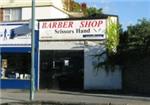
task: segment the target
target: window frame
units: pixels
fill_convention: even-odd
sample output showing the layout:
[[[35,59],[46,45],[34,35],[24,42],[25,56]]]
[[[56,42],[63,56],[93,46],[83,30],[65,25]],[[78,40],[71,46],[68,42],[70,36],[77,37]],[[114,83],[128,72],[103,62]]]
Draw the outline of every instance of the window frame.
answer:
[[[3,10],[3,21],[18,21],[22,19],[22,8],[8,8],[4,9]],[[13,13],[16,12],[16,10],[18,15],[19,13],[19,16],[16,16],[14,19],[13,17]],[[8,10],[10,12],[6,13],[7,9]],[[6,18],[7,18],[7,19],[6,20]]]

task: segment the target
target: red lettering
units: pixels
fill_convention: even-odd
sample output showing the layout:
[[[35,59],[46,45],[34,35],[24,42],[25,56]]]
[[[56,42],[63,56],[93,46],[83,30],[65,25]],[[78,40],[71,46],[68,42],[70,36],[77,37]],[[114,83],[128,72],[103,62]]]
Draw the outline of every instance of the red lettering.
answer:
[[[84,27],[84,21],[81,21],[80,26],[80,28]]]
[[[88,27],[88,21],[86,21],[84,27]]]
[[[52,21],[50,22],[43,22],[41,26],[42,29],[47,28],[73,28],[74,21]],[[79,25],[80,25],[80,28],[84,28],[95,27],[99,27],[103,24],[103,20],[85,20],[81,21]]]
[[[73,22],[69,22],[68,28],[73,28]]]
[[[71,20],[70,22],[66,21],[62,22],[64,21],[54,21],[52,22],[43,22],[41,26],[41,28],[73,28],[73,22]]]
[[[51,22],[49,23],[47,28],[51,28],[52,26]]]
[[[42,28],[47,28],[47,24],[48,23],[44,22],[43,21]]]
[[[101,21],[94,20],[96,21],[90,20],[92,21],[81,21],[80,26],[80,28],[85,27],[85,28],[90,27],[100,27],[101,24],[103,24],[103,21],[99,20]]]
[[[92,27],[96,27],[97,25],[97,21],[93,21],[91,24]]]
[[[62,29],[63,28],[68,28],[68,22],[64,22],[63,25]]]
[[[58,28],[62,28],[62,22],[59,22],[58,24]]]
[[[53,22],[53,24],[51,28],[57,28],[57,22]]]
[[[98,21],[98,23],[97,27],[100,27],[101,24],[103,24],[103,21]]]

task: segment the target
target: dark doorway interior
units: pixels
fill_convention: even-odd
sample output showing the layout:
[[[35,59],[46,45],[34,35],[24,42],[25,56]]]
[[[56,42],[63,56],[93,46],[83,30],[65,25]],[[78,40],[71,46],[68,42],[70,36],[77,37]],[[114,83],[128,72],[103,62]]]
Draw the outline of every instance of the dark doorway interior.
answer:
[[[67,90],[74,90],[83,89],[83,77],[84,59],[84,51],[82,50],[68,50],[62,51],[56,50],[52,51],[48,50],[42,50],[40,53],[40,88],[43,89],[50,89]]]

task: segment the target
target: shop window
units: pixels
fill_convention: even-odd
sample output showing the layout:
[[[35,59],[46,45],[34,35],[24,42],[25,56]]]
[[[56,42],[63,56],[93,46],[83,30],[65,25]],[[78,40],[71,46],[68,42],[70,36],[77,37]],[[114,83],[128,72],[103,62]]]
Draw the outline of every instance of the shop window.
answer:
[[[2,53],[1,64],[1,79],[30,79],[30,74],[31,62],[31,58],[30,53]]]
[[[21,20],[21,8],[10,8],[6,9],[3,9],[3,21],[16,21]]]

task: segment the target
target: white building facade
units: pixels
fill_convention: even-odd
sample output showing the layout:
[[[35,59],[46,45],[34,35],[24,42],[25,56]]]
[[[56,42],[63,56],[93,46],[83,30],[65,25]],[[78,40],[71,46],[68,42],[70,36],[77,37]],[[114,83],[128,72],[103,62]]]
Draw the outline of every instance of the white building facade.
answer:
[[[32,0],[21,1],[19,0],[0,0],[0,10],[1,16],[0,14],[1,21],[16,21],[27,20],[31,19],[31,10]],[[70,17],[69,12],[65,11],[64,8],[64,4],[62,0],[54,0],[56,1],[50,0],[36,0],[35,4],[36,6],[35,11],[35,15],[36,19],[51,19],[64,18],[68,18]]]
[[[93,56],[102,52],[106,50],[104,42],[107,38],[107,34],[106,32],[108,25],[108,16],[104,18],[90,19],[66,19],[70,17],[69,13],[63,10],[62,0],[36,0],[35,16],[38,21],[39,25],[39,40],[38,44],[39,44],[37,56],[38,60],[36,69],[37,74],[36,81],[36,85],[37,89],[52,89],[50,88],[59,89],[69,89],[73,88],[78,89],[92,90],[103,89],[109,90],[116,89],[122,89],[122,76],[121,70],[117,66],[115,71],[107,73],[107,71],[102,68],[97,68],[100,70],[96,71],[94,65],[98,59]],[[31,20],[31,0],[22,1],[18,0],[0,0],[0,6],[2,14],[1,21],[10,21]],[[28,88],[25,85],[26,81],[24,81],[22,88]],[[116,23],[118,17],[114,17]],[[30,50],[25,52],[30,53]],[[7,48],[8,52],[10,50]],[[19,49],[20,53],[22,51]],[[17,82],[14,83],[18,84]],[[7,82],[10,83],[10,81]],[[104,58],[105,60],[105,55]]]

